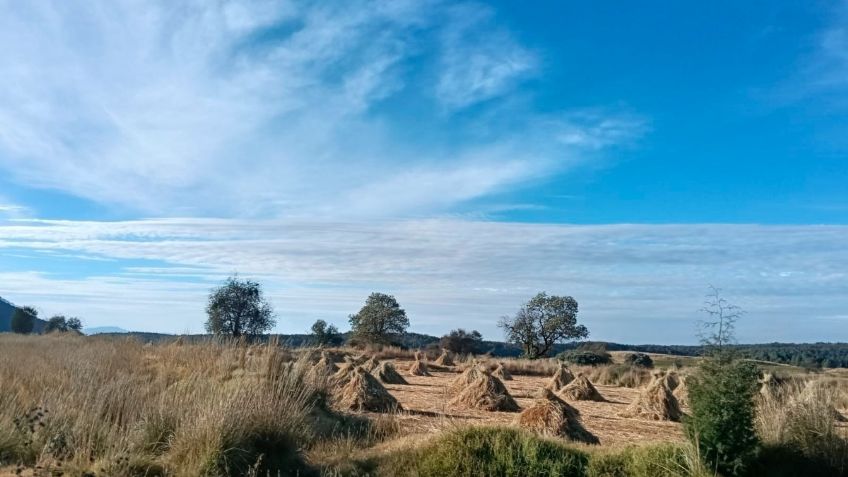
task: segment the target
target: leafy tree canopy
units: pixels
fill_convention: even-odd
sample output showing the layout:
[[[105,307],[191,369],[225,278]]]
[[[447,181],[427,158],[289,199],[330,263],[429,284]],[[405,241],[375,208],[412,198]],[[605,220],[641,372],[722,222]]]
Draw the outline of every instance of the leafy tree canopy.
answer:
[[[547,356],[554,344],[565,341],[586,338],[589,333],[586,327],[577,323],[578,303],[573,297],[549,295],[542,291],[521,307],[514,317],[503,317],[500,321],[498,326],[505,330],[506,340],[521,347],[525,356],[531,359]]]
[[[376,292],[368,296],[365,304],[357,314],[348,316],[352,333],[357,340],[373,343],[388,343],[398,336],[403,334],[409,326],[409,321],[405,312],[400,306],[394,296]]]
[[[260,283],[249,280],[239,280],[236,275],[228,278],[222,286],[215,289],[210,293],[206,310],[208,317],[205,326],[208,332],[218,335],[230,335],[234,337],[259,335],[270,330],[276,323],[271,305],[265,300]]]

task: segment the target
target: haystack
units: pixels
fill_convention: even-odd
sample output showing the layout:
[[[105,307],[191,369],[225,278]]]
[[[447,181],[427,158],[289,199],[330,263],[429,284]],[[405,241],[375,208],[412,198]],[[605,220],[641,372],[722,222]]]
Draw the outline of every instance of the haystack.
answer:
[[[656,377],[640,393],[638,397],[621,413],[621,417],[636,417],[645,418],[662,421],[680,421],[682,414],[679,404],[668,385],[667,380],[662,377]]]
[[[357,366],[354,360],[350,359],[349,357],[345,357],[345,362],[341,364],[335,374],[331,378],[332,382],[338,385],[343,386],[347,384],[353,372]]]
[[[579,419],[579,412],[574,408],[558,397],[550,390],[545,388],[531,406],[522,411],[515,421],[519,426],[527,428],[544,435],[564,438],[590,444],[599,444],[599,439],[585,429]]]
[[[334,374],[338,370],[338,366],[334,363],[329,355],[326,351],[322,351],[320,358],[314,367],[317,368],[326,370],[325,374],[330,375]]]
[[[673,391],[679,386],[680,382],[679,377],[675,371],[667,372],[663,370],[657,370],[652,373],[653,380],[660,379],[664,380],[669,389]]]
[[[351,374],[349,381],[338,393],[337,398],[338,405],[344,409],[361,411],[386,412],[403,409],[397,401],[375,377],[371,375],[362,367],[357,367]]]
[[[457,396],[449,402],[458,407],[491,411],[516,412],[520,410],[519,406],[510,394],[503,383],[497,378],[488,373],[478,372],[477,377],[474,381],[461,390]]]
[[[586,376],[578,372],[578,376],[561,390],[558,394],[562,397],[569,400],[589,400],[593,401],[604,402],[605,400]]]
[[[422,361],[417,359],[410,367],[408,371],[410,375],[415,376],[431,376],[428,370],[426,363]]]
[[[370,373],[375,377],[383,384],[409,384],[396,370],[392,363],[385,361]]]
[[[473,383],[482,375],[486,375],[490,374],[488,370],[479,365],[475,365],[469,367],[449,383],[448,388],[449,392],[454,393],[454,394],[460,392]]]
[[[687,380],[686,376],[681,376],[679,382],[678,386],[673,390],[673,396],[677,399],[678,403],[681,407],[689,407],[689,397],[687,384]]]
[[[361,365],[366,371],[370,373],[371,372],[378,368],[380,364],[379,359],[378,361],[374,355],[367,360],[363,363]]]
[[[447,350],[443,350],[441,355],[436,359],[434,363],[439,366],[455,366],[454,362],[451,358]]]
[[[550,389],[555,392],[559,391],[574,380],[574,376],[568,368],[562,363],[550,380],[546,387]]]
[[[511,375],[505,368],[502,363],[499,363],[496,369],[492,373],[492,375],[503,381],[509,380],[513,380]]]

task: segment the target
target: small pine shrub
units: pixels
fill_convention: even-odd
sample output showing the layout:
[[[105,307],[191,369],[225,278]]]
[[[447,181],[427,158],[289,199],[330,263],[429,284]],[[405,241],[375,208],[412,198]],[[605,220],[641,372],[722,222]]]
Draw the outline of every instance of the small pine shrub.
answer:
[[[687,434],[691,441],[697,446],[706,466],[725,476],[743,475],[756,455],[758,443],[754,422],[755,412],[754,397],[757,391],[759,371],[752,363],[721,356],[717,356],[702,361],[699,370],[688,382],[691,416],[685,421]]]

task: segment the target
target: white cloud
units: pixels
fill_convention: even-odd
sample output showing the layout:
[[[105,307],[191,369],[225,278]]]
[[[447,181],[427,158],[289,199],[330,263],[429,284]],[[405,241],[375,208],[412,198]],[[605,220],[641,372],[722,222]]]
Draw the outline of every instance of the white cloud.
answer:
[[[264,282],[281,316],[280,331],[304,331],[314,319],[323,318],[344,326],[347,314],[356,310],[369,291],[380,290],[394,293],[410,313],[414,330],[441,334],[459,321],[495,339],[500,336],[494,325],[499,316],[509,313],[536,291],[573,294],[580,302],[582,317],[598,339],[637,342],[682,342],[694,340],[694,323],[707,284],[723,287],[731,300],[749,311],[738,330],[742,341],[799,340],[848,340],[848,335],[832,328],[832,317],[842,315],[848,303],[848,253],[842,245],[848,229],[843,226],[672,225],[618,225],[582,226],[481,222],[445,219],[361,222],[337,222],[282,220],[161,219],[123,222],[25,221],[0,228],[0,252],[25,249],[29,254],[78,255],[120,259],[110,271],[98,268],[82,277],[29,272],[4,272],[4,297],[86,317],[91,324],[112,324],[135,329],[182,331],[187,323],[202,323],[204,298],[210,287],[235,270]],[[152,265],[139,265],[137,260],[149,260]],[[125,267],[120,260],[134,260]]]
[[[508,94],[537,69],[535,56],[497,24],[489,8],[476,4],[450,4],[437,1],[359,1],[323,4],[277,1],[188,2],[177,7],[170,1],[94,0],[85,4],[8,2],[0,21],[0,42],[10,46],[0,56],[0,164],[11,179],[29,186],[56,189],[107,204],[156,215],[323,215],[433,213],[529,179],[536,179],[567,170],[557,158],[568,157],[570,166],[580,162],[582,148],[595,148],[590,139],[617,117],[613,112],[578,123],[563,115],[567,133],[543,135],[532,130],[542,119],[528,106],[501,107],[498,118],[513,118],[511,126],[478,135],[475,130],[502,119],[480,116],[468,124],[434,113],[403,119],[379,105],[388,98],[438,102],[429,109],[459,108]],[[458,193],[444,194],[456,183],[433,189],[427,180],[413,180],[418,176],[465,179]],[[419,141],[397,132],[411,128],[427,136]],[[511,172],[486,173],[476,176],[481,168]],[[427,76],[439,78],[432,85],[422,84]],[[504,157],[520,150],[521,158]],[[347,210],[351,195],[355,208]]]

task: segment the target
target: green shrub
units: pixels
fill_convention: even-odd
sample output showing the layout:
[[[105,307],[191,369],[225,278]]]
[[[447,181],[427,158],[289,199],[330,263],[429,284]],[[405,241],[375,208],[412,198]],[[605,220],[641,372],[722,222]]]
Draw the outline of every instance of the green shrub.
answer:
[[[698,371],[688,383],[691,413],[685,424],[688,436],[698,448],[706,466],[717,471],[726,476],[743,475],[756,454],[758,442],[754,424],[755,408],[754,397],[757,390],[759,372],[753,364],[723,356],[716,356],[702,361]]]
[[[630,353],[625,356],[625,363],[635,366],[646,368],[653,368],[654,364],[652,358],[648,355],[644,353]]]
[[[570,448],[559,442],[538,437],[528,432],[513,428],[495,427],[464,428],[447,434],[419,450],[397,452],[381,463],[381,474],[396,476],[439,477],[446,476],[467,477],[512,476],[517,477],[548,476],[584,476],[588,460],[588,453]]]
[[[591,455],[586,474],[587,477],[677,477],[681,476],[694,477],[710,475],[701,466],[694,451],[686,446],[667,443],[647,446],[631,447],[620,449],[601,451]]]
[[[588,365],[592,366],[610,364],[613,362],[610,354],[604,351],[577,350],[563,352],[558,355],[558,359],[577,365]]]

